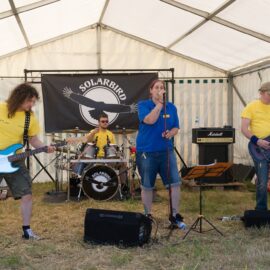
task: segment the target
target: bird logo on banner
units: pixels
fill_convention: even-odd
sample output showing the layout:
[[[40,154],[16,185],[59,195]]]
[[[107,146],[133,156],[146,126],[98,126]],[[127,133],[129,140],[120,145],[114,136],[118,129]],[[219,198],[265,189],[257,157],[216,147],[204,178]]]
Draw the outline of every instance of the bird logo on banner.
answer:
[[[63,90],[63,95],[67,98],[80,105],[80,109],[81,113],[86,117],[83,118],[88,118],[84,111],[86,111],[92,119],[96,122],[100,114],[104,112],[111,113],[112,117],[110,117],[110,123],[114,122],[120,113],[137,113],[137,104],[126,105],[124,104],[119,104],[119,100],[117,98],[112,92],[107,89],[103,88],[95,89],[90,90],[83,95],[78,93],[73,92],[70,87],[65,87]],[[111,103],[106,103],[104,102],[107,98]],[[92,122],[94,121],[90,121],[90,123],[95,125],[97,124]],[[102,100],[104,101],[99,101],[98,99]],[[89,122],[89,119],[86,120]]]

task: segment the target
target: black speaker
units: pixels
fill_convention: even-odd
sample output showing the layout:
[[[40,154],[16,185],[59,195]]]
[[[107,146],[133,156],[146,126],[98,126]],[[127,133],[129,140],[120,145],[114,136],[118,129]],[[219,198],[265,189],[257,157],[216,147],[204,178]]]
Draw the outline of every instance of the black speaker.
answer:
[[[199,144],[199,164],[201,165],[205,165],[210,164],[215,162],[228,162],[228,144]],[[226,183],[234,181],[231,173],[230,170],[224,172],[221,176],[217,177],[210,177],[200,178],[200,180],[204,183]]]
[[[127,246],[141,246],[149,241],[151,233],[152,227],[151,220],[143,214],[134,212],[117,211],[97,209],[92,209],[88,208],[86,212],[85,220],[84,233],[84,242],[90,242],[100,244],[113,244]]]
[[[255,173],[255,168],[253,166],[249,166],[241,164],[233,164],[233,166],[231,168],[232,173],[234,181],[244,181],[251,180],[253,177]]]
[[[270,211],[268,210],[263,211],[261,210],[246,210],[242,219],[245,225],[245,227],[256,227],[260,228],[261,226],[270,225]]]

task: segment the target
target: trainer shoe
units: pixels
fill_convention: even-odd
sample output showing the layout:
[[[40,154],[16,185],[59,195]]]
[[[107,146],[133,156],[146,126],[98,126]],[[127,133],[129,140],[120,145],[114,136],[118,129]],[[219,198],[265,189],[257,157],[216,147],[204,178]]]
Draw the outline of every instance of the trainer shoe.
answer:
[[[39,240],[41,239],[38,235],[34,234],[32,230],[31,229],[28,229],[24,230],[24,235],[23,233],[22,238],[29,240]]]
[[[180,228],[178,229],[184,230],[188,227],[187,226],[183,221],[183,217],[178,213],[174,216],[170,216],[169,221],[171,222],[171,226],[175,228]]]

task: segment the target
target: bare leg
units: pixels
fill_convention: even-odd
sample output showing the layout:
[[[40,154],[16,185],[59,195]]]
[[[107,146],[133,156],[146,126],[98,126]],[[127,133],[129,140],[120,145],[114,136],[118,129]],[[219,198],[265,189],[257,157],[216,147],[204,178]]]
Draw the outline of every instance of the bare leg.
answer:
[[[146,190],[142,188],[141,193],[142,201],[144,206],[144,210],[146,215],[151,213],[152,202],[153,198],[153,190]]]
[[[31,224],[30,223],[32,212],[32,196],[33,195],[29,194],[24,196],[21,198],[21,212],[23,224],[23,226],[27,226]]]
[[[172,210],[172,215],[175,216],[178,212],[179,214],[179,208],[180,192],[180,186],[172,186],[171,188]]]

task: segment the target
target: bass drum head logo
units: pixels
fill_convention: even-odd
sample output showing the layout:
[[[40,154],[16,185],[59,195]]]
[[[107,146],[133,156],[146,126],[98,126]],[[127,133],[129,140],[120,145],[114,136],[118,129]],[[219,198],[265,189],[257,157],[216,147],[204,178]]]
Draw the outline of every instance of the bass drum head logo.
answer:
[[[97,86],[99,87],[94,87],[83,93],[83,96],[88,98],[96,102],[99,102],[113,104],[120,104],[120,101],[118,95],[109,88],[102,86],[103,87]],[[80,112],[84,120],[91,125],[96,126],[98,126],[98,120],[93,118],[90,114],[92,110],[95,110],[95,108],[90,108],[86,106],[80,105],[79,106]],[[112,124],[117,118],[119,114],[110,112],[104,111],[108,116],[109,122],[109,124]]]

